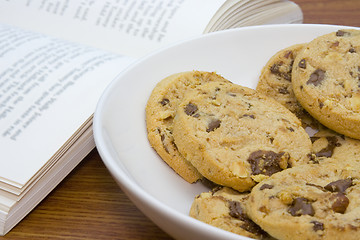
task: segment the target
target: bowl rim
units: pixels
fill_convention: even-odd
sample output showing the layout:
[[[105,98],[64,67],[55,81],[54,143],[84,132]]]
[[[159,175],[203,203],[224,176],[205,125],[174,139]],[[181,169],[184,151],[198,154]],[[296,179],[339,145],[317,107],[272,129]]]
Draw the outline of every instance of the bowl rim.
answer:
[[[148,207],[153,211],[157,211],[163,216],[167,216],[173,219],[180,224],[195,229],[203,229],[215,236],[224,237],[228,239],[252,239],[247,237],[232,233],[197,220],[178,211],[165,204],[150,194],[144,189],[130,178],[127,173],[122,170],[119,166],[119,163],[115,162],[110,153],[111,149],[106,146],[106,140],[103,133],[103,111],[109,96],[111,93],[113,88],[119,81],[121,79],[134,69],[135,69],[138,64],[151,58],[168,50],[182,44],[186,44],[192,41],[202,39],[209,38],[217,35],[235,32],[247,31],[248,29],[279,28],[314,28],[326,26],[330,28],[332,27],[340,29],[343,28],[358,28],[356,27],[327,24],[306,24],[276,24],[252,26],[248,26],[240,28],[224,30],[205,34],[180,41],[159,49],[136,60],[120,72],[110,83],[105,89],[98,102],[93,117],[93,131],[95,143],[100,156],[106,167],[116,182],[125,193],[141,211],[167,233],[172,236],[172,234],[154,221],[153,217],[148,214],[145,208]],[[140,200],[146,203],[146,207],[138,203]]]

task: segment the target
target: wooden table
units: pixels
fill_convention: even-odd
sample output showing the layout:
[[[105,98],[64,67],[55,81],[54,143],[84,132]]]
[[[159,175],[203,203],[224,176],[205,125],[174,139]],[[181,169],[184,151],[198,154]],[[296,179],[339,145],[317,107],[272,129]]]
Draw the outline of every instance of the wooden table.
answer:
[[[24,219],[3,238],[8,239],[130,239],[172,239],[140,212],[115,183],[102,162],[95,148],[69,176]],[[315,23],[345,25],[360,27],[360,0],[292,0],[302,7],[305,23]]]

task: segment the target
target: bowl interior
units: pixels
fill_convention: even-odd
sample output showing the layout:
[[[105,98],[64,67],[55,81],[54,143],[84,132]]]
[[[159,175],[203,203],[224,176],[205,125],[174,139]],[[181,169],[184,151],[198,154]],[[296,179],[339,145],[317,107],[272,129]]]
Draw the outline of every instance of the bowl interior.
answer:
[[[271,25],[250,27],[214,33],[179,43],[156,52],[141,59],[121,73],[107,88],[99,102],[94,119],[94,135],[98,150],[106,166],[119,184],[140,209],[171,235],[177,236],[161,224],[161,220],[155,220],[158,212],[171,219],[176,218],[177,223],[189,222],[193,223],[194,220],[187,216],[195,195],[208,190],[201,183],[190,184],[183,180],[166,165],[151,147],[147,139],[145,119],[145,106],[152,90],[159,81],[169,75],[179,72],[193,70],[214,71],[235,83],[249,87],[255,88],[261,69],[272,55],[281,49],[294,44],[307,42],[315,37],[345,27],[325,25],[291,25]],[[200,224],[198,229],[203,232],[208,227]],[[220,236],[228,236],[226,232],[220,230]],[[189,226],[185,224],[183,228]]]

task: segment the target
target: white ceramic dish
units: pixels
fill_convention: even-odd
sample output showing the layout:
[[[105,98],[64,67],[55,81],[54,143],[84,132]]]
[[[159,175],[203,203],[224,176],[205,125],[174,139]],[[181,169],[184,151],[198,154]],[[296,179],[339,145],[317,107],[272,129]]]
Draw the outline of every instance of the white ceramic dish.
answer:
[[[215,71],[235,83],[254,88],[262,67],[273,54],[283,48],[298,43],[306,42],[317,36],[343,28],[339,26],[321,25],[268,25],[262,26],[248,27],[209,34],[180,43],[147,56],[138,61],[120,74],[105,91],[99,102],[95,113],[93,126],[96,145],[103,161],[118,184],[140,210],[171,236],[178,239],[249,239],[210,226],[189,217],[188,212],[194,198],[198,193],[209,190],[199,184],[190,184],[184,181],[167,166],[150,146],[147,139],[145,120],[145,108],[147,100],[154,86],[162,79],[171,74],[183,71],[194,70]]]

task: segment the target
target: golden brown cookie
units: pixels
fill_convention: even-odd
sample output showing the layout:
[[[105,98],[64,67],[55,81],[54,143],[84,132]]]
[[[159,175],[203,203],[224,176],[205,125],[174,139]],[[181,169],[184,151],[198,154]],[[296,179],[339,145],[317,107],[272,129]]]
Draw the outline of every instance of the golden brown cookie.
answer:
[[[293,166],[309,162],[308,156],[311,150],[311,141],[297,117],[282,105],[273,99],[260,94],[254,90],[236,84],[228,83],[213,82],[197,87],[186,95],[178,108],[173,125],[173,135],[179,151],[206,178],[220,185],[227,186],[240,191],[247,191],[258,182],[274,173]]]
[[[196,196],[190,210],[190,216],[201,221],[216,227],[244,236],[256,239],[268,239],[269,237],[267,233],[266,233],[247,216],[246,209],[246,203],[250,193],[241,193],[226,187],[222,188],[216,188],[211,191],[202,193],[200,195]]]
[[[164,79],[157,84],[153,90],[148,100],[146,108],[146,122],[149,142],[163,160],[177,173],[188,182],[192,183],[203,177],[199,173],[178,151],[173,139],[172,129],[173,127],[173,120],[177,107],[183,96],[188,90],[207,82],[216,81],[229,82],[221,76],[213,72],[192,71],[173,74]]]
[[[263,94],[273,98],[282,104],[286,107],[298,117],[302,122],[304,127],[311,127],[316,129],[318,126],[318,122],[308,114],[297,100],[293,91],[292,86],[292,71],[294,60],[298,53],[303,49],[306,44],[296,44],[283,49],[282,49],[273,55],[262,69],[256,89],[259,92]]]
[[[350,137],[360,139],[360,30],[349,29],[345,29],[321,36],[313,40],[299,53],[295,59],[292,71],[292,84],[295,95],[300,104],[317,120],[329,128],[335,131]]]
[[[251,219],[276,239],[282,240],[313,239],[311,240],[354,239],[358,239],[360,232],[360,223],[359,219],[360,209],[360,180],[359,163],[350,161],[341,163],[337,160],[328,159],[320,164],[310,164],[299,166],[276,173],[253,188],[251,192],[247,207],[247,211]]]

